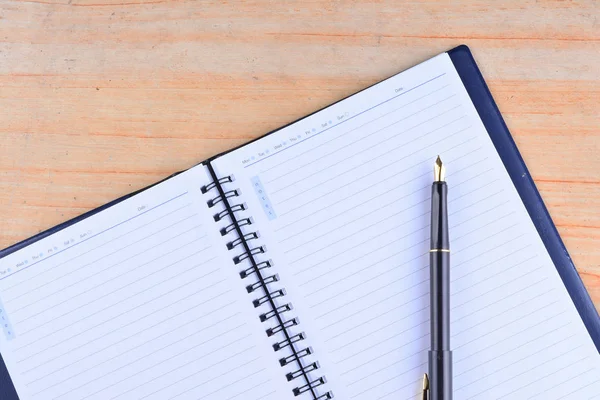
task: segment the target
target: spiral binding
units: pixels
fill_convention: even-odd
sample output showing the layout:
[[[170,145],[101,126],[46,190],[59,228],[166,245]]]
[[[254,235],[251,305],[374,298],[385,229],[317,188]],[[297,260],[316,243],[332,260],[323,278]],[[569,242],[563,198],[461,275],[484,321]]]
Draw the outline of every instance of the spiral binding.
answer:
[[[274,289],[269,287],[279,281],[279,275],[270,273],[269,269],[274,265],[272,260],[256,262],[255,255],[266,253],[266,246],[251,246],[250,242],[260,237],[259,232],[243,233],[241,227],[253,224],[252,218],[241,218],[235,214],[248,209],[247,205],[243,203],[231,205],[230,200],[241,195],[239,189],[224,191],[223,184],[234,182],[233,175],[218,178],[212,166],[208,164],[207,166],[212,177],[213,182],[201,188],[202,193],[206,194],[216,188],[219,194],[208,200],[207,204],[210,209],[221,202],[226,208],[213,216],[216,223],[220,221],[229,214],[232,223],[220,229],[221,236],[225,236],[235,233],[237,237],[226,244],[228,250],[235,250],[241,245],[243,249],[233,259],[235,266],[247,260],[251,263],[251,267],[239,272],[241,279],[255,278],[254,282],[247,285],[246,289],[248,293],[253,293],[262,289],[263,295],[254,299],[252,303],[255,308],[266,304],[270,305],[270,310],[259,315],[260,322],[269,322],[273,319],[276,324],[265,331],[269,338],[281,332],[285,339],[273,344],[273,350],[278,351],[286,348],[290,349],[292,354],[279,360],[280,366],[296,365],[296,370],[286,374],[286,379],[290,382],[300,378],[304,381],[302,385],[293,389],[294,395],[310,394],[313,400],[326,400],[333,399],[333,393],[329,391],[324,394],[319,395],[316,389],[326,384],[326,378],[322,376],[315,379],[311,378],[308,374],[319,369],[319,362],[305,363],[303,358],[314,353],[311,347],[302,347],[300,343],[306,339],[305,333],[291,334],[288,329],[299,324],[299,320],[295,317],[284,319],[284,314],[289,312],[293,309],[292,304],[288,303],[278,306],[274,300],[285,297],[286,293],[284,288]]]

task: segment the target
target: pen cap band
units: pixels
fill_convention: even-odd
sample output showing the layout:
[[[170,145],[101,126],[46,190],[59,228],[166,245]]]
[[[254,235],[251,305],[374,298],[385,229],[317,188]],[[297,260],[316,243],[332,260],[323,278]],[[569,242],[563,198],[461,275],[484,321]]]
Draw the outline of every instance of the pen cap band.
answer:
[[[431,205],[431,230],[430,249],[449,249],[448,219],[447,206],[447,186],[446,182],[434,182],[432,186]]]

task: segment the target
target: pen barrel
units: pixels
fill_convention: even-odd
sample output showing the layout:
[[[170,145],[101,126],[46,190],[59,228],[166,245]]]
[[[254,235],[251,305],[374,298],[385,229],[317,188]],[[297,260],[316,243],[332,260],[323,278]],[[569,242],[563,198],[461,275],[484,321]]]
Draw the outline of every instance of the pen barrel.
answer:
[[[450,350],[450,275],[449,261],[450,253],[436,251],[430,253],[430,324],[431,346],[431,351],[446,351]]]
[[[453,391],[452,386],[452,352],[448,350],[444,351],[429,351],[429,400],[452,400],[452,395]]]
[[[452,354],[450,350],[450,261],[447,204],[447,186],[445,182],[433,182],[432,189],[430,267],[430,322],[431,350],[429,354],[429,390],[430,400],[452,400]]]
[[[430,288],[430,297],[431,351],[450,350],[450,261],[447,204],[447,186],[445,182],[434,182],[432,186],[431,206]]]

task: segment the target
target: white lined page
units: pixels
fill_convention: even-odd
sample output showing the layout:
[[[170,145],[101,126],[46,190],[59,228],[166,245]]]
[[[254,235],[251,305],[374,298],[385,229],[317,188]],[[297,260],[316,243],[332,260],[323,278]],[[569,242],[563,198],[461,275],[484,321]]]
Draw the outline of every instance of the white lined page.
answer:
[[[452,253],[452,345],[454,353],[454,386],[456,399],[487,398],[592,398],[600,392],[600,358],[512,184],[448,56],[443,54],[268,136],[221,157],[214,162],[219,170],[233,173],[246,196],[250,209],[266,211],[253,213],[289,293],[335,394],[345,399],[413,399],[418,396],[422,375],[427,369],[429,317],[428,251],[430,194],[433,161],[439,153],[448,169],[449,211]],[[254,196],[252,182],[261,184],[261,196]]]
[[[233,263],[223,244],[199,187],[210,181],[203,166],[198,166],[0,260],[0,299],[15,334],[7,336],[0,331],[0,349],[21,399],[279,399],[289,395],[282,385],[285,380],[266,352],[269,348],[260,324],[248,310],[252,308],[232,267]]]

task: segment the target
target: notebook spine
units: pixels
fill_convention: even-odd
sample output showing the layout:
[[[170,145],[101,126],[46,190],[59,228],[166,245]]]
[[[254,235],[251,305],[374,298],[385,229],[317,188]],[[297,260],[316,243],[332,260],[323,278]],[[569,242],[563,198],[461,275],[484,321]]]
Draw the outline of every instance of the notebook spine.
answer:
[[[294,306],[285,299],[286,292],[279,282],[279,275],[272,272],[273,262],[270,258],[260,262],[258,255],[267,253],[265,245],[256,245],[256,240],[260,238],[259,232],[252,229],[244,228],[253,225],[253,219],[242,215],[249,210],[246,204],[238,201],[241,194],[240,189],[226,189],[234,180],[233,175],[218,178],[212,166],[207,164],[213,182],[201,188],[203,194],[211,196],[206,202],[210,209],[222,203],[223,209],[215,213],[213,217],[216,223],[221,223],[220,232],[222,236],[230,238],[226,245],[228,250],[236,252],[232,258],[234,265],[246,264],[247,268],[242,268],[239,272],[240,278],[248,281],[246,288],[248,293],[257,294],[252,301],[254,308],[263,307],[267,310],[259,315],[260,321],[270,326],[264,330],[268,337],[279,335],[284,339],[275,341],[272,346],[275,351],[289,350],[289,355],[279,359],[280,366],[292,370],[285,375],[288,381],[297,381],[298,385],[292,389],[294,396],[305,395],[314,400],[324,400],[333,399],[333,392],[320,393],[327,381],[325,376],[317,373],[320,366],[317,361],[306,362],[308,356],[314,353],[312,348],[304,345],[306,337],[305,332],[295,333],[290,331],[292,327],[298,328],[299,322],[298,318],[289,315]]]

